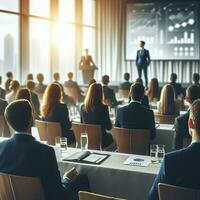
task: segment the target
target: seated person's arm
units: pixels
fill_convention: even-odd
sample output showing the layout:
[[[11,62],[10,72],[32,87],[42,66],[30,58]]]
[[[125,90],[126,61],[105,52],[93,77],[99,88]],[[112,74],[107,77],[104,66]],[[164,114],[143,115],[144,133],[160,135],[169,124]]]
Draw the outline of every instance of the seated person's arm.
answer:
[[[104,120],[104,124],[107,130],[111,130],[112,129],[112,125],[109,114],[108,107],[107,105],[104,111],[104,116],[102,116]]]
[[[153,111],[151,109],[151,113],[149,118],[150,122],[149,121],[150,125],[149,123],[150,127],[150,136],[152,141],[154,139],[156,135],[155,120]]]
[[[178,120],[177,119],[176,117],[175,124],[175,129],[174,140],[173,144],[174,142],[174,149],[176,149],[177,150],[182,148],[183,138],[182,137],[180,125]]]

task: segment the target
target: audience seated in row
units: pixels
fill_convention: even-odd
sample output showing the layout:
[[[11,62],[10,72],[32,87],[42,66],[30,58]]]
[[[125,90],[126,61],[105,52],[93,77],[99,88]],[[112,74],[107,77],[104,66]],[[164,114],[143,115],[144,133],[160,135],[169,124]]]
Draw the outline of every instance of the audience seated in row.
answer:
[[[62,132],[62,136],[67,138],[68,144],[72,144],[75,142],[75,138],[72,130],[70,130],[72,126],[72,125],[69,119],[69,114],[67,106],[62,102],[62,98],[63,98],[60,85],[59,85],[55,83],[51,83],[53,84],[49,84],[45,91],[43,98],[43,102],[41,106],[41,110],[42,120],[46,121],[55,122],[59,122],[61,125]]]
[[[108,106],[103,104],[103,93],[101,84],[95,83],[94,83],[89,86],[89,87],[84,103],[81,108],[81,122],[87,124],[92,124],[101,125],[102,133],[102,148],[106,147],[113,143],[113,139],[111,134],[106,131],[107,130],[111,130],[112,128],[112,124],[110,120],[108,108]]]
[[[44,190],[45,195],[45,199],[49,200],[53,200],[57,199],[62,200],[67,199],[74,200],[78,200],[78,190],[90,190],[88,180],[86,175],[77,174],[76,170],[73,169],[65,173],[62,182],[60,176],[54,150],[52,147],[43,144],[39,142],[33,137],[31,135],[31,128],[33,119],[32,116],[32,109],[30,103],[26,100],[16,100],[9,104],[6,109],[5,114],[6,119],[9,124],[16,132],[11,138],[0,143],[0,172],[19,176],[36,177],[40,179]]]
[[[118,109],[117,111],[117,115],[115,125],[117,127],[125,128],[130,129],[146,129],[150,130],[150,138],[153,139],[155,138],[156,134],[155,124],[154,115],[153,111],[145,107],[141,102],[144,96],[144,86],[136,81],[131,87],[131,91],[130,91],[132,99],[132,101],[127,105]]]
[[[176,118],[175,123],[175,128],[174,145],[174,149],[179,150],[177,149],[182,149],[183,145],[183,139],[186,138],[191,138],[191,136],[188,129],[188,123],[190,112],[190,108],[186,113]],[[190,107],[191,105],[195,100],[200,99],[200,87],[196,85],[191,85],[193,86],[189,86],[186,91],[186,96],[185,98],[186,100],[189,104]]]
[[[153,80],[152,78],[149,84],[149,86],[146,92],[146,94],[148,97],[148,99],[150,103],[152,102],[156,102],[160,100],[160,91],[159,84],[157,78],[153,78]]]
[[[192,137],[192,144],[186,148],[181,150],[176,151],[166,154],[161,165],[159,173],[155,179],[152,187],[149,193],[149,200],[159,200],[158,193],[158,183],[164,183],[182,187],[190,188],[195,189],[200,189],[200,183],[199,185],[200,175],[200,162],[199,158],[200,152],[200,99],[194,101],[190,107],[190,113],[188,123],[189,128],[189,132]]]
[[[0,86],[0,94],[0,98],[5,99],[6,91]],[[2,84],[2,77],[0,75],[0,85]]]
[[[10,83],[9,87],[9,91],[10,91],[6,96],[5,98],[8,103],[10,103],[15,100],[16,94],[20,87],[20,85],[18,81],[16,80],[12,80]]]
[[[162,88],[160,100],[158,103],[158,113],[164,115],[173,115],[178,116],[180,112],[179,104],[176,100],[174,89],[174,87],[172,85],[168,84]]]
[[[130,78],[130,74],[128,73],[124,73],[124,79],[125,81],[124,82],[120,84],[119,89],[126,90],[130,90],[130,88],[132,84],[129,80]]]

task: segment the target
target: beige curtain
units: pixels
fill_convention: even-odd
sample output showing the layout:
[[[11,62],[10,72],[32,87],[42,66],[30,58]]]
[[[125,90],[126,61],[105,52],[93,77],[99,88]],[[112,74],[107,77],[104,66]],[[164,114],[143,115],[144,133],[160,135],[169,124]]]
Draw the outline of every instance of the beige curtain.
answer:
[[[129,72],[133,81],[138,77],[136,66],[134,61],[125,61],[125,43],[126,9],[126,0],[96,0],[96,16],[97,28],[96,32],[97,44],[96,43],[97,49],[97,64],[99,68],[96,73],[96,77],[99,81],[102,75],[107,74],[110,76],[112,81],[118,81],[122,80],[124,72]],[[168,82],[170,73],[174,72],[178,74],[178,82],[188,83],[192,81],[192,73],[196,72],[200,73],[200,61],[152,61],[148,71],[149,76],[149,80],[154,77],[158,78],[160,82]]]

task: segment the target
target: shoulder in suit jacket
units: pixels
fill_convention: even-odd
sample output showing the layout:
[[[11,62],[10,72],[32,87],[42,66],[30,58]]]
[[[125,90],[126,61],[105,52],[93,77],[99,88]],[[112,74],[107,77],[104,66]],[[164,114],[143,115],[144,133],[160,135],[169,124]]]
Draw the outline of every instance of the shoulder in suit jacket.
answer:
[[[188,112],[176,118],[175,123],[175,128],[174,145],[174,149],[176,149],[177,150],[182,148],[183,146],[183,139],[186,138],[191,138],[190,134],[189,133],[188,125],[189,115],[189,113],[191,112],[187,111]]]
[[[148,129],[150,130],[151,138],[153,140],[156,134],[155,125],[154,115],[153,111],[145,107],[140,103],[136,102],[131,102],[129,105],[119,108],[117,112],[117,116],[115,124],[115,126],[123,128],[134,129]]]
[[[130,90],[130,88],[132,84],[131,82],[127,81],[124,82],[120,84],[120,89],[125,90]]]
[[[182,187],[190,188],[195,189],[200,189],[200,157],[199,159],[200,151],[200,143],[192,143],[190,146],[184,149],[180,150],[170,153],[166,154],[163,161],[158,175],[155,179],[152,187],[149,193],[149,200],[158,200],[158,183],[164,183]]]
[[[0,115],[4,115],[4,113],[5,109],[8,104],[6,100],[5,102],[5,100],[0,98]]]
[[[4,89],[0,87],[0,98],[5,99],[6,91],[5,89],[4,91]]]
[[[118,103],[116,99],[115,93],[114,90],[109,87],[104,85],[103,88],[103,94],[105,99],[109,99],[114,107],[115,106],[118,104]]]

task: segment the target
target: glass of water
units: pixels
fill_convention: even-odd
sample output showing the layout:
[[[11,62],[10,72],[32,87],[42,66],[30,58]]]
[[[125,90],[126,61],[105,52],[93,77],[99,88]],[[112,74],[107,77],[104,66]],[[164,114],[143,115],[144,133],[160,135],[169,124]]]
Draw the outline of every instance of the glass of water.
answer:
[[[67,138],[65,137],[60,137],[60,145],[61,151],[63,151],[67,150]]]
[[[86,132],[82,133],[81,134],[81,149],[83,150],[88,149],[88,136]]]
[[[163,158],[164,158],[165,152],[165,145],[157,145],[158,153],[157,154],[159,163],[161,163]]]
[[[151,162],[152,164],[157,162],[157,156],[158,150],[157,149],[157,145],[153,144],[150,146],[150,152]]]
[[[55,145],[56,147],[60,147],[60,136],[56,136],[55,139]]]

